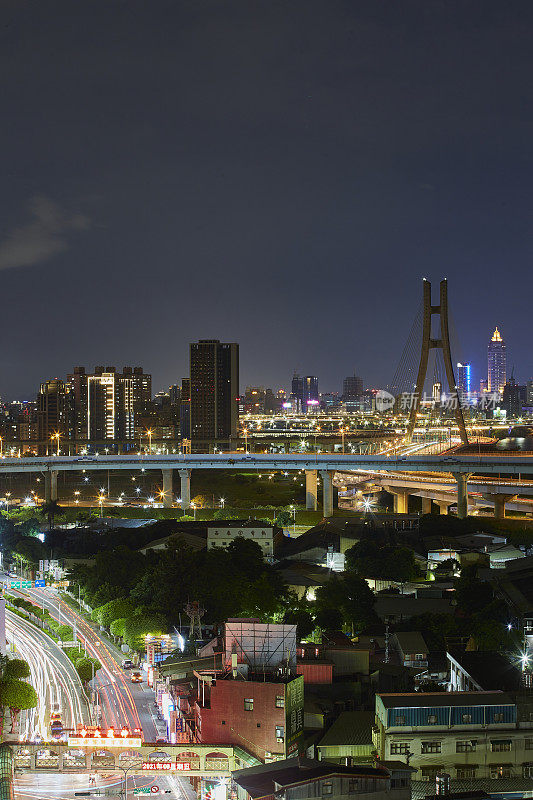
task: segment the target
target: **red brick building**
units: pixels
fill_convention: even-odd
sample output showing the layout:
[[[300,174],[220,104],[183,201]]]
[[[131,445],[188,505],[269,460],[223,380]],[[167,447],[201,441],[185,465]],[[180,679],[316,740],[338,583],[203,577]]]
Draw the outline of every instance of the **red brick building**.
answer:
[[[196,724],[195,728],[198,741],[213,744],[241,746],[262,761],[287,757],[298,752],[303,732],[303,677],[294,675],[286,676],[266,673],[265,675],[253,674],[232,676],[232,672],[220,675],[195,673],[200,682],[195,711]]]

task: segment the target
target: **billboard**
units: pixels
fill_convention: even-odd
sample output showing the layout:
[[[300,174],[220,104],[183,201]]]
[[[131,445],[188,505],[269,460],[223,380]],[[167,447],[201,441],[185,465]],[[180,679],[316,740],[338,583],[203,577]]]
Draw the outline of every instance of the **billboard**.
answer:
[[[286,685],[285,705],[286,707],[286,757],[298,754],[303,736],[304,724],[304,678],[301,674]]]
[[[254,619],[230,619],[225,625],[226,664],[231,664],[231,656],[236,654],[238,663],[247,665],[252,669],[267,669],[274,670],[283,665],[296,668],[296,625],[263,623]]]

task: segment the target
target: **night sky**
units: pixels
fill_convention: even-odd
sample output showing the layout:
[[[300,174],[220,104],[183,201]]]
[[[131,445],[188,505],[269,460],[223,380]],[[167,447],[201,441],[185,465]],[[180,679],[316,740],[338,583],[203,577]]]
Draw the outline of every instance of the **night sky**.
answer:
[[[1,398],[33,398],[41,380],[67,374],[74,365],[141,365],[154,376],[154,391],[180,380],[188,372],[188,343],[201,337],[241,342],[241,387],[255,383],[287,387],[294,369],[319,376],[321,390],[338,390],[355,367],[368,386],[385,385],[393,375],[421,297],[421,278],[448,277],[452,311],[462,348],[458,356],[472,361],[476,384],[486,364],[486,345],[496,323],[507,341],[508,365],[522,381],[532,376],[531,318],[533,234],[533,3],[508,0],[439,1],[240,0],[2,0],[0,24],[0,194]]]

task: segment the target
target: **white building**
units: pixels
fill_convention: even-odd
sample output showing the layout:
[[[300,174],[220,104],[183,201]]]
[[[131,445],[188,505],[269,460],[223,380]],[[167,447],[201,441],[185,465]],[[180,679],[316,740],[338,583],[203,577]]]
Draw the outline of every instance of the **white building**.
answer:
[[[207,550],[211,549],[215,547],[227,547],[231,542],[240,537],[244,539],[255,541],[261,548],[265,557],[269,560],[273,557],[274,527],[263,524],[257,521],[252,521],[244,525],[241,523],[235,524],[227,523],[222,527],[209,527],[207,533]]]

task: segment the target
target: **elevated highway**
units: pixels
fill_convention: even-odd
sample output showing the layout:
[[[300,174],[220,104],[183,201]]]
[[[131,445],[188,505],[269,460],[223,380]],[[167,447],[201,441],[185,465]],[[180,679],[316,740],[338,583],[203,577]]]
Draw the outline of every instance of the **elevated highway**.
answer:
[[[57,498],[57,474],[62,471],[139,470],[160,470],[163,478],[163,503],[170,508],[174,503],[173,484],[173,471],[178,470],[181,481],[181,496],[177,502],[184,509],[190,508],[190,476],[193,469],[255,470],[306,471],[307,508],[317,508],[317,472],[321,474],[323,486],[324,516],[331,516],[333,509],[333,473],[354,471],[396,473],[433,473],[455,481],[459,516],[465,516],[467,512],[468,481],[475,475],[506,477],[521,480],[523,475],[533,475],[533,454],[512,452],[507,455],[426,455],[399,455],[383,453],[376,455],[320,453],[310,454],[246,454],[240,453],[145,455],[54,456],[21,458],[5,457],[0,460],[0,474],[27,472],[37,472],[45,475],[45,498]]]

